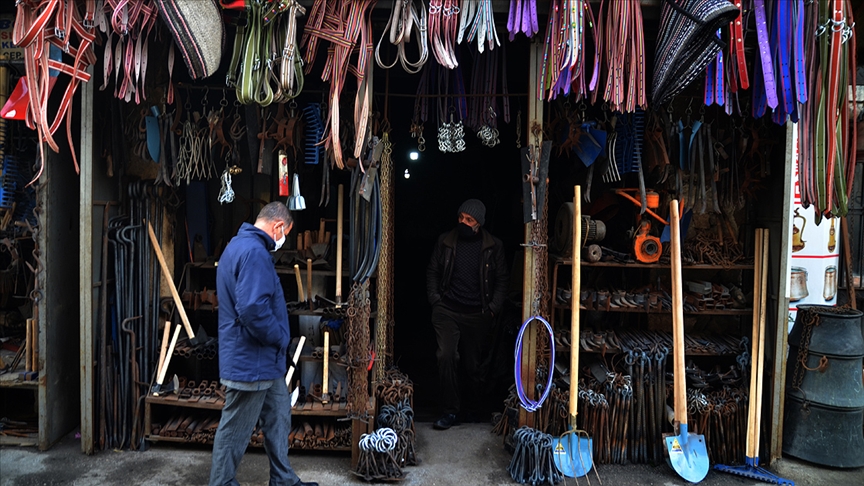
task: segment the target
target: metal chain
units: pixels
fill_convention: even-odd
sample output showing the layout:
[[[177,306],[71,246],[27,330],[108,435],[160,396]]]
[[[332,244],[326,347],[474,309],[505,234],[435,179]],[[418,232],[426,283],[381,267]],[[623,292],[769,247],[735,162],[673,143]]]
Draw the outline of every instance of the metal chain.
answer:
[[[380,162],[379,174],[380,180],[381,220],[382,232],[377,285],[377,315],[375,331],[376,365],[374,372],[373,381],[377,383],[383,380],[385,367],[392,363],[393,301],[393,226],[392,222],[394,201],[392,188],[393,184],[392,142],[389,137],[389,132],[384,132],[382,137],[383,151]]]
[[[370,315],[369,280],[361,284],[354,282],[348,301],[348,317],[347,362],[349,377],[349,387],[347,399],[347,418],[369,421],[368,400],[368,365],[370,360],[369,351],[369,319]]]

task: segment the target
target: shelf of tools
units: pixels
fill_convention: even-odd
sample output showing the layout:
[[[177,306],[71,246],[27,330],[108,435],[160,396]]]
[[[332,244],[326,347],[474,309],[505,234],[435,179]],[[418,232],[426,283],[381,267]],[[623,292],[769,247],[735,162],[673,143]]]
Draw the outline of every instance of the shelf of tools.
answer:
[[[552,308],[550,322],[555,330],[556,362],[556,382],[565,392],[553,391],[549,398],[566,409],[566,389],[571,386],[568,365],[572,339],[576,339],[581,353],[586,353],[578,392],[582,426],[594,439],[594,460],[600,463],[659,463],[663,457],[662,433],[671,431],[672,410],[667,401],[667,386],[673,382],[668,369],[671,364],[672,336],[670,329],[672,310],[671,268],[668,251],[668,239],[653,236],[646,242],[646,233],[631,231],[632,252],[619,252],[601,245],[606,227],[589,216],[581,216],[580,288],[577,296],[571,291],[572,239],[559,233],[572,229],[573,203],[559,213],[553,245],[563,254],[550,255]],[[718,231],[708,224],[694,225],[684,241],[683,260],[686,374],[691,419],[699,433],[706,436],[712,462],[740,462],[744,455],[748,389],[745,375],[750,351],[745,322],[754,316],[753,270],[753,257],[746,257],[743,248],[730,230],[717,236],[704,234]],[[575,306],[571,299],[576,299],[583,323],[579,336],[570,336],[569,316]],[[705,241],[716,238],[712,256],[722,255],[722,259],[706,258]],[[653,218],[668,226],[668,222],[649,208]],[[561,420],[557,427],[567,430],[563,418],[549,417],[549,421]],[[659,208],[659,195],[655,201],[650,207]]]
[[[321,219],[317,230],[298,231],[296,248],[277,251],[274,257],[276,269],[286,297],[293,338],[288,350],[297,366],[295,374],[292,368],[289,388],[297,392],[292,398],[293,429],[289,436],[290,446],[295,449],[349,452],[360,437],[353,436],[373,429],[372,421],[359,427],[347,419],[351,413],[348,402],[351,394],[348,369],[348,326],[344,324],[349,315],[357,315],[357,307],[342,297],[342,282],[351,277],[351,272],[342,269],[342,210],[334,220]],[[174,339],[164,330],[163,346],[172,358],[159,367],[166,380],[167,391],[145,398],[144,428],[150,441],[158,441],[212,444],[225,398],[225,386],[219,384],[217,330],[218,298],[215,290],[218,262],[187,262],[183,272],[184,289],[180,297],[184,309],[196,324],[195,338]],[[260,447],[264,444],[261,429],[257,427],[250,437],[250,445]],[[366,413],[374,416],[375,398],[367,393],[363,399]],[[341,208],[343,189],[339,186],[339,203]],[[376,317],[375,312],[368,312],[369,319]]]

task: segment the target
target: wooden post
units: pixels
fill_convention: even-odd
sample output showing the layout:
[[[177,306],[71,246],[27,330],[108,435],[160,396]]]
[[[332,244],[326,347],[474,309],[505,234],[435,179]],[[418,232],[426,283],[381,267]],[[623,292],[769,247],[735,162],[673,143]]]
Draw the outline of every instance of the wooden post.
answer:
[[[543,100],[539,100],[532,94],[536,92],[539,79],[539,66],[542,61],[542,44],[533,41],[530,47],[529,90],[529,101],[527,123],[527,143],[534,146],[537,151],[541,150],[542,136],[542,129],[535,136],[532,132],[532,126],[542,127],[543,119]],[[535,289],[534,281],[538,266],[535,251],[532,247],[524,246],[522,314],[523,322],[532,317]],[[526,393],[533,394],[535,386],[535,372],[537,364],[537,343],[536,332],[528,330],[524,341],[522,355],[521,377]],[[520,407],[519,412],[519,425],[535,426],[535,415]],[[525,243],[531,243],[532,222],[525,225]],[[554,342],[549,344],[554,346]]]

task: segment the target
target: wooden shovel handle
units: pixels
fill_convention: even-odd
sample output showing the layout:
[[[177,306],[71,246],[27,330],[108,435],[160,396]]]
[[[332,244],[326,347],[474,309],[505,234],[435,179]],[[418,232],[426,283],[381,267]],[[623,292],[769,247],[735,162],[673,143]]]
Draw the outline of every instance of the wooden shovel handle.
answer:
[[[571,428],[575,429],[577,412],[580,333],[580,315],[579,298],[581,286],[581,260],[580,243],[582,239],[581,230],[581,187],[577,184],[574,188],[574,197],[573,201],[574,211],[572,229],[573,227],[571,281],[571,319],[570,340],[571,346],[570,357],[569,413],[571,422]]]
[[[687,424],[685,358],[683,316],[682,274],[681,263],[680,219],[678,201],[673,199],[669,204],[670,210],[671,249],[672,287],[673,334],[674,370],[674,411],[676,424]]]
[[[196,336],[193,331],[181,299],[173,282],[173,278],[167,266],[160,246],[156,237],[151,223],[147,220],[148,232],[153,248],[161,267],[163,275],[167,281],[178,313],[180,316],[189,338],[192,339]]]
[[[163,336],[161,344],[160,351],[159,359],[157,367],[157,371],[162,369],[165,360],[167,347],[169,342],[171,325],[170,321],[166,321],[164,327],[163,332]]]
[[[159,371],[159,374],[157,378],[157,384],[162,385],[164,381],[165,375],[171,360],[176,343],[178,339],[181,328],[182,327],[178,325],[175,329],[171,342],[167,351],[165,359],[162,367]]]
[[[306,295],[304,289],[301,275],[299,265],[295,263],[294,267],[294,271],[296,279],[298,291],[298,301],[305,302],[306,300]]]
[[[757,390],[757,370],[758,366],[756,352],[758,348],[759,332],[759,319],[761,299],[759,295],[762,279],[761,275],[763,247],[762,229],[758,227],[755,231],[754,246],[754,270],[753,293],[753,306],[751,344],[751,361],[748,414],[747,425],[746,448],[746,457],[754,457],[756,440],[753,435],[756,428],[756,407],[755,398]]]

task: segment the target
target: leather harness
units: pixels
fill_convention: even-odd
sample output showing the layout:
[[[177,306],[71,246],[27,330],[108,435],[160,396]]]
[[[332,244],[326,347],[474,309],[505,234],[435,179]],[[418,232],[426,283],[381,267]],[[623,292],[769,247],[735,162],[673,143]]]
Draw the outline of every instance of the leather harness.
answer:
[[[28,127],[37,131],[40,140],[48,144],[56,153],[60,150],[53,137],[65,117],[66,132],[76,172],[80,172],[71,132],[71,120],[73,96],[80,82],[89,82],[90,76],[86,69],[97,61],[92,47],[95,37],[93,31],[96,8],[95,0],[84,1],[85,11],[83,17],[80,11],[81,2],[68,3],[57,0],[22,0],[17,3],[17,12],[13,33],[13,42],[24,49],[24,57],[29,99],[26,121]],[[49,119],[48,104],[52,83],[49,69],[69,75],[70,79],[53,120]],[[52,46],[73,57],[72,65],[64,63],[51,53]],[[40,158],[43,162],[35,176],[28,186],[40,177],[44,168],[44,145],[40,144]],[[78,36],[79,42],[77,48],[71,45],[72,34]]]

